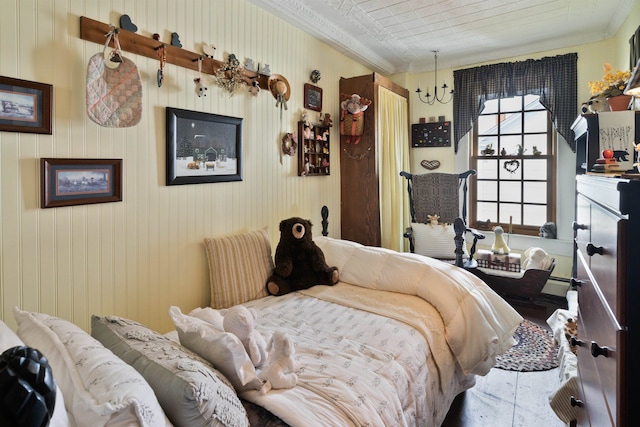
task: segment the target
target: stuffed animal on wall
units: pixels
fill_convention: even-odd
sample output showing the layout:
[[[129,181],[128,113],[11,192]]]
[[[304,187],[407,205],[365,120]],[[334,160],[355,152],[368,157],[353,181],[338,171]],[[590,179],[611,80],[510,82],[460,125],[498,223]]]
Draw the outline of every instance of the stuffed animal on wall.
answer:
[[[340,134],[347,136],[346,141],[348,143],[358,144],[360,142],[360,138],[364,131],[364,112],[368,107],[372,101],[355,94],[351,95],[341,94],[342,100],[341,105]]]
[[[252,362],[256,368],[260,368],[267,360],[267,355],[266,342],[262,336],[255,328],[257,318],[257,314],[255,310],[241,305],[237,305],[230,308],[224,313],[223,324],[224,331],[234,334],[239,338]]]
[[[337,267],[331,267],[326,264],[324,254],[312,239],[312,223],[308,220],[297,217],[282,220],[279,225],[280,235],[280,240],[277,246],[274,259],[275,265],[273,273],[267,281],[267,292],[272,295],[283,295],[298,290],[306,289],[316,285],[333,285],[338,282],[339,274]]]
[[[269,352],[269,356],[267,366],[260,372],[259,376],[265,383],[260,392],[265,393],[272,389],[282,389],[294,387],[297,383],[298,378],[296,373],[297,365],[294,359],[295,349],[293,341],[289,335],[280,330],[276,330],[269,341],[267,349]]]
[[[510,249],[505,241],[503,237],[504,230],[501,226],[497,226],[493,229],[495,237],[494,242],[491,248],[492,253],[497,254],[509,254]]]

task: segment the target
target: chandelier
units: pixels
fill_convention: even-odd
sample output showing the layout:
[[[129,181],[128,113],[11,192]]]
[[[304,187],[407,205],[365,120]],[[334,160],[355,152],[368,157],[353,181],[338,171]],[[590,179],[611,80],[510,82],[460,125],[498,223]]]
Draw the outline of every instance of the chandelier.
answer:
[[[435,58],[435,73],[434,88],[434,92],[433,96],[430,94],[428,88],[425,96],[422,95],[422,91],[418,85],[416,92],[418,94],[419,100],[426,104],[433,105],[436,101],[442,104],[445,104],[449,102],[453,99],[454,90],[452,87],[449,92],[449,96],[447,100],[445,100],[447,93],[448,86],[445,82],[442,86],[443,92],[441,96],[438,95],[437,77],[438,69],[438,50],[433,50]]]

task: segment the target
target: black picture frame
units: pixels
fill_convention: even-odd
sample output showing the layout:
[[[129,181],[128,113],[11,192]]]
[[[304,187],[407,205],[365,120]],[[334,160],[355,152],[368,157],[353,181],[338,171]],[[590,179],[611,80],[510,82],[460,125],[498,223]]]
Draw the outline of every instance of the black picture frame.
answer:
[[[306,83],[304,86],[304,108],[315,111],[322,112],[322,88]]]
[[[48,84],[0,76],[0,131],[52,134],[52,95],[53,89],[52,85]]]
[[[243,118],[234,117],[166,107],[166,142],[167,146],[166,161],[166,185],[174,185],[242,181]]]
[[[122,201],[122,159],[86,159],[64,158],[41,158],[41,208],[46,208]]]

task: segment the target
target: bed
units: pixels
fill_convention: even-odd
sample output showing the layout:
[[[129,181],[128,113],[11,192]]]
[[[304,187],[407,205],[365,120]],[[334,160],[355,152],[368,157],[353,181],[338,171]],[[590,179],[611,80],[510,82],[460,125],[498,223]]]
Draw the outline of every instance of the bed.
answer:
[[[247,299],[243,304],[257,311],[259,320],[257,330],[266,337],[278,329],[283,329],[294,338],[299,379],[297,387],[262,394],[255,389],[239,392],[240,398],[265,408],[290,426],[329,425],[413,425],[436,426],[441,424],[455,396],[475,384],[475,375],[485,375],[493,365],[496,356],[512,346],[512,335],[522,318],[509,305],[483,282],[464,270],[427,257],[360,245],[354,242],[318,236],[314,240],[323,251],[328,265],[339,267],[341,278],[336,286],[320,286],[278,297],[262,296]],[[233,261],[224,257],[223,252],[259,252],[255,250],[237,250],[238,243],[222,239],[207,243],[213,298],[226,299],[220,288],[231,281],[228,277],[215,277],[215,271],[243,270],[241,266],[229,266]],[[256,256],[246,255],[254,266],[271,255]]]
[[[212,307],[202,308],[183,314],[176,306],[169,310],[177,330],[164,336],[134,321],[111,316],[93,316],[91,338],[79,348],[95,351],[98,343],[137,371],[154,392],[164,413],[151,417],[131,400],[134,409],[121,406],[94,416],[93,425],[116,425],[108,420],[122,419],[122,411],[139,416],[139,425],[193,425],[326,426],[437,426],[442,423],[455,396],[475,384],[475,375],[485,375],[494,364],[496,356],[513,346],[513,333],[522,318],[481,280],[460,268],[419,255],[363,246],[353,242],[325,237],[314,238],[329,264],[340,268],[340,282],[334,286],[319,286],[278,297],[266,296],[264,285],[273,265],[267,230],[205,240],[211,278]],[[256,370],[243,358],[234,342],[209,315],[224,314],[224,308],[240,303],[258,312],[257,330],[266,337],[281,329],[294,338],[298,380],[296,387],[262,393]],[[62,344],[54,346],[77,354],[81,350],[69,348],[69,335],[77,342],[81,331],[61,332],[63,320],[16,311],[18,334],[28,345],[43,344],[43,337],[58,333]],[[60,382],[70,420],[87,419],[92,407],[77,415],[77,404],[69,405],[67,387],[82,388],[82,375]],[[30,334],[28,322],[41,322],[46,333]],[[50,357],[56,350],[45,345],[44,352],[57,365],[64,358]],[[78,369],[77,364],[67,360],[66,370]],[[112,393],[117,386],[102,387]],[[145,408],[155,407],[155,403],[146,402]],[[199,379],[184,379],[187,373]],[[102,368],[116,362],[99,364]]]

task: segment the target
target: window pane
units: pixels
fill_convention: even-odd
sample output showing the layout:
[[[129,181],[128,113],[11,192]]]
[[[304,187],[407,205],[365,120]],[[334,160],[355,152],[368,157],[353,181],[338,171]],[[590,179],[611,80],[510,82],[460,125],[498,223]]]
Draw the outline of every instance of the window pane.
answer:
[[[526,154],[530,154],[535,155],[536,150],[539,151],[538,155],[547,155],[547,134],[537,134],[533,135],[524,135],[524,145],[528,150]]]
[[[496,136],[485,136],[483,137],[479,137],[478,140],[478,153],[475,155],[484,155],[483,151],[491,145],[491,147],[494,151],[495,155],[497,151],[498,141],[498,137]]]
[[[521,214],[520,212],[521,208],[519,204],[500,204],[500,215],[499,222],[504,223],[510,223],[510,220],[514,224],[521,224]]]
[[[525,110],[540,109],[545,109],[539,101],[539,96],[537,95],[526,95],[524,101],[525,106],[524,108]]]
[[[517,155],[518,151],[518,145],[522,144],[522,135],[512,135],[510,136],[504,136],[500,138],[500,149],[504,148],[507,155]]]
[[[522,200],[520,185],[521,185],[520,181],[512,182],[508,182],[502,181],[500,184],[500,202],[515,202],[520,203]]]
[[[497,174],[497,170],[498,160],[494,159],[489,160],[487,159],[478,159],[477,164],[477,180],[486,179],[496,179],[498,178]]]
[[[495,114],[491,115],[482,115],[478,117],[478,135],[494,135],[498,133],[498,120],[499,116]]]
[[[480,185],[478,185],[477,194],[477,199],[485,201],[497,201],[497,181],[482,181]]]
[[[497,203],[478,202],[477,207],[477,216],[476,220],[484,221],[489,220],[492,222],[496,222],[497,216]]]
[[[546,180],[547,176],[547,161],[543,159],[523,159],[522,169],[524,172],[524,179],[529,180]]]
[[[481,110],[481,114],[484,114],[497,113],[499,100],[495,99],[493,100],[489,100],[484,103],[484,106],[482,112]]]
[[[516,133],[518,134],[522,133],[522,116],[519,112],[517,113],[512,113],[504,114],[503,117],[504,117],[500,125],[500,134],[512,134]]]
[[[533,111],[531,112],[527,112],[524,114],[525,126],[525,132],[546,132],[547,128],[547,111]]]
[[[546,182],[525,182],[524,185],[523,201],[530,203],[537,203],[546,204],[547,198],[547,187]]]
[[[546,206],[534,205],[524,205],[524,213],[525,221],[524,225],[541,226],[548,221],[546,213],[547,211]]]
[[[500,163],[501,165],[499,175],[499,180],[519,180],[522,178],[522,174],[521,161],[516,159],[512,159],[510,160],[501,160]]]
[[[522,97],[514,97],[512,98],[505,98],[500,100],[500,107],[502,112],[511,111],[520,111],[522,107]]]

